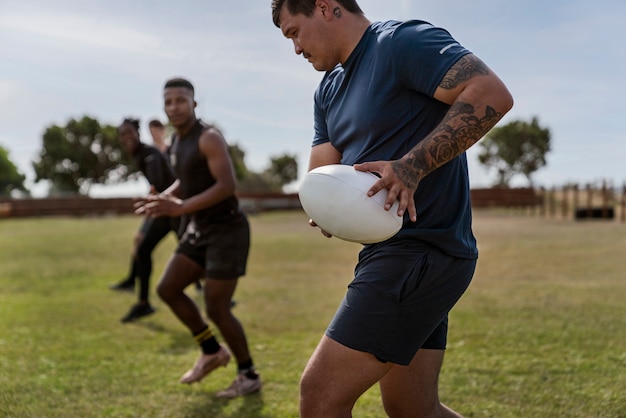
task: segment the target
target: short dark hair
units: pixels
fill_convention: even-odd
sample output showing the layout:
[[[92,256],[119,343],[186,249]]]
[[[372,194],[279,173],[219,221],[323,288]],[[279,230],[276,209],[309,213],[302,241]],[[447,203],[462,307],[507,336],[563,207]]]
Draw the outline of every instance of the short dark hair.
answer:
[[[125,118],[119,126],[118,129],[125,124],[131,124],[138,132],[140,129],[140,123],[139,119],[129,118]]]
[[[284,5],[286,4],[288,12],[293,15],[302,14],[309,18],[312,14],[316,6],[316,0],[272,0],[272,18],[275,26],[280,28],[280,14]],[[356,0],[335,0],[349,12],[354,13],[361,14],[363,13]]]
[[[164,84],[164,89],[174,87],[181,87],[189,89],[193,94],[194,92],[194,88],[191,82],[186,79],[179,77],[175,77],[177,78],[172,78],[166,81],[165,86]]]
[[[160,120],[156,119],[152,119],[151,121],[150,119],[149,126],[151,128],[163,128],[164,126]]]

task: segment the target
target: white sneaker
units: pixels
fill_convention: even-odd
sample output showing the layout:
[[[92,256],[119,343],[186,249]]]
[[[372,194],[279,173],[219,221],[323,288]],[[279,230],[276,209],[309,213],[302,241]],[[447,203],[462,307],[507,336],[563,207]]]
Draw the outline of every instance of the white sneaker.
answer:
[[[201,380],[211,372],[220,366],[225,367],[230,360],[231,356],[228,350],[220,344],[220,350],[213,354],[202,354],[195,363],[193,367],[184,374],[180,379],[180,383],[190,384]]]
[[[234,398],[238,396],[242,396],[254,393],[260,391],[262,386],[262,382],[260,377],[253,379],[248,377],[244,374],[239,374],[237,377],[228,388],[218,392],[215,397],[222,398]]]

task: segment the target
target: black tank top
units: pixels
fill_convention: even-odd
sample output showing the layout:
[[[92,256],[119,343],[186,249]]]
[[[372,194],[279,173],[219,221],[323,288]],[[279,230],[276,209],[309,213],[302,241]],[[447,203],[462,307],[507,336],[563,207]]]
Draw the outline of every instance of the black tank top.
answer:
[[[144,175],[148,181],[158,192],[162,192],[168,188],[176,179],[175,175],[165,155],[154,147],[143,143],[140,143],[133,157],[139,169]]]
[[[216,181],[209,169],[206,158],[199,150],[199,138],[204,131],[212,127],[198,119],[193,128],[182,139],[175,135],[170,150],[170,158],[171,164],[180,182],[179,193],[181,198],[186,199],[202,192],[214,185]],[[233,195],[212,206],[190,214],[190,218],[200,227],[204,225],[225,222],[235,217],[238,212],[238,199]]]

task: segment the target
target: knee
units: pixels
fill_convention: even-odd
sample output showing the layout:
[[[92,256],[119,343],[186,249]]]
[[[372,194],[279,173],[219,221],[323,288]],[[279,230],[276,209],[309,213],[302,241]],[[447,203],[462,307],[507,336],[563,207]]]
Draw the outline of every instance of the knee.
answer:
[[[163,279],[158,284],[156,288],[156,292],[161,299],[166,303],[170,301],[175,297],[177,292],[176,288]]]
[[[392,418],[407,417],[409,416],[417,418],[435,417],[440,415],[440,404],[437,400],[433,401],[420,399],[406,400],[407,399],[401,400],[397,399],[393,401],[383,399],[384,410],[388,417]]]
[[[136,250],[137,256],[144,259],[150,260],[153,249],[153,246],[149,243],[144,240],[137,245]]]
[[[208,318],[217,325],[221,324],[232,316],[230,309],[230,304],[226,305],[210,301],[207,304],[206,311]]]
[[[151,254],[151,252],[147,250],[145,246],[141,245],[139,245],[136,249],[136,257],[139,259],[143,260],[147,259],[150,260]]]
[[[301,378],[300,383],[300,414],[302,418],[324,416],[320,410],[320,402],[315,398],[318,393],[315,389],[315,386],[310,378],[304,373]]]
[[[336,396],[339,391],[324,390],[332,385],[323,385],[316,379],[305,372],[302,377],[300,383],[300,416],[303,418],[311,417],[344,416],[350,416],[354,402],[349,401]]]
[[[136,247],[140,245],[144,237],[144,234],[140,232],[137,232],[134,237],[133,242]]]
[[[207,304],[206,309],[206,313],[209,319],[213,322],[217,324],[219,322],[220,316],[218,309],[210,304]]]
[[[169,293],[166,286],[162,283],[164,282],[160,282],[157,286],[156,288],[156,292],[161,299],[165,301],[167,301],[168,295]]]

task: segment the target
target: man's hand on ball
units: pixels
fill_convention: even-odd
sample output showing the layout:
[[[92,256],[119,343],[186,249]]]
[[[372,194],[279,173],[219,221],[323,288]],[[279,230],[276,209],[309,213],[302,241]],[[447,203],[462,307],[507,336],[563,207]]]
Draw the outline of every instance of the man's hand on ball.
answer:
[[[320,230],[324,236],[325,236],[328,238],[332,238],[332,235],[320,228]],[[310,226],[315,227],[320,227],[312,220],[314,219],[309,219],[308,223],[309,223]]]
[[[399,202],[397,213],[398,216],[403,216],[407,209],[412,222],[418,221],[414,199],[414,194],[417,188],[417,182],[414,184],[407,184],[397,175],[394,167],[403,163],[400,161],[377,161],[375,162],[368,162],[354,165],[354,168],[359,171],[367,171],[379,174],[380,178],[369,190],[368,195],[372,196],[381,190],[388,189],[388,195],[385,204],[385,210],[389,210],[397,199]]]

